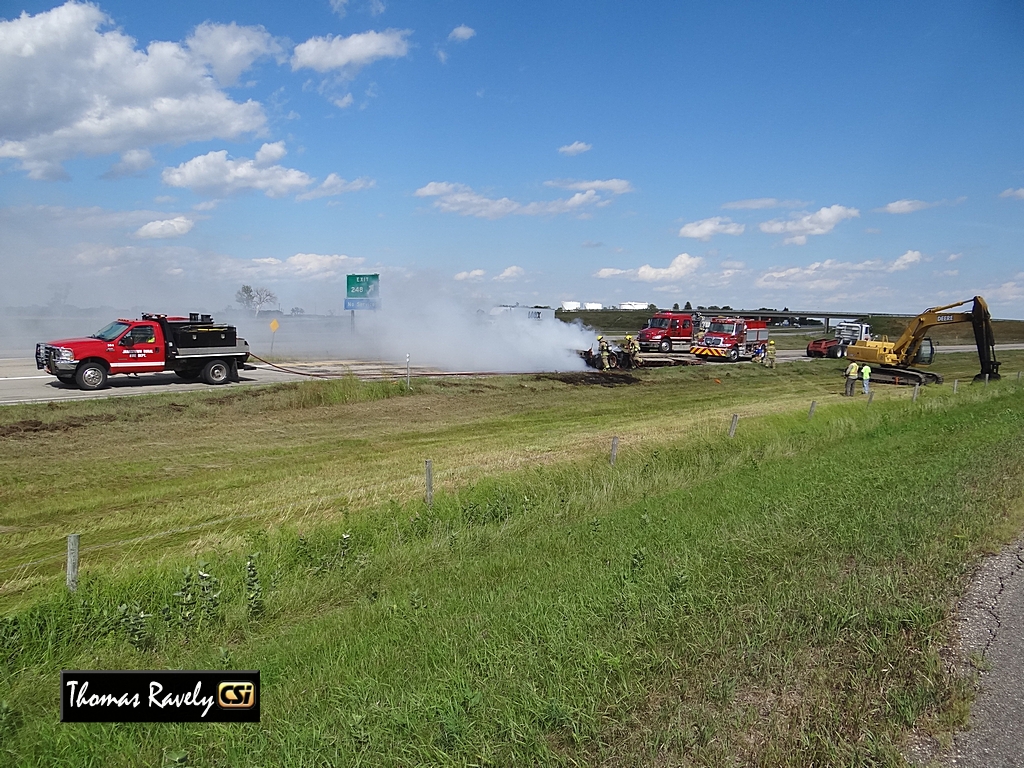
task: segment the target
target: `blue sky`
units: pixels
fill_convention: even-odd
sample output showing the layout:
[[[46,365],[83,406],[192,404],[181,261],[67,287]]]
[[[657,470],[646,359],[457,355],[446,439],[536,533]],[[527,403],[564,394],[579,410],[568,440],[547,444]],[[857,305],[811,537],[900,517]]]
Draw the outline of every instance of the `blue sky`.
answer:
[[[268,2],[1,3],[0,24],[0,305],[42,304],[64,289],[75,305],[136,305],[173,311],[226,306],[242,282],[273,288],[284,308],[341,309],[347,272],[380,271],[385,298],[392,287],[471,304],[643,301],[917,312],[927,306],[984,294],[1000,317],[1024,317],[1024,87],[1024,10],[1014,2],[798,3],[504,3],[319,0],[295,6]]]

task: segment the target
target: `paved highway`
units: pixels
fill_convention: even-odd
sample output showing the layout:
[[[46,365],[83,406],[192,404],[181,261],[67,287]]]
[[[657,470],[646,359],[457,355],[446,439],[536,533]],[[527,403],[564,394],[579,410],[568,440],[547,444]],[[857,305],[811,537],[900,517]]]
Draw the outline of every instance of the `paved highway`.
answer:
[[[91,392],[83,392],[75,387],[64,385],[51,376],[37,369],[33,358],[0,358],[0,406],[25,403],[75,400],[210,389],[205,383],[180,380],[174,373],[159,373],[110,377],[107,389]],[[266,384],[305,380],[303,373],[337,378],[350,372],[362,379],[400,378],[405,375],[405,365],[388,363],[347,360],[287,363],[283,366],[297,373],[281,371],[258,362],[255,369],[240,372],[241,381],[222,385],[227,388],[259,384]],[[778,350],[778,362],[806,361],[803,350]],[[412,376],[456,375],[424,367],[412,367]],[[939,352],[972,352],[976,348],[972,345],[938,347]],[[1024,350],[1024,343],[998,345],[999,350]],[[655,352],[646,356],[653,358],[662,357]],[[728,363],[708,363],[712,365],[728,365]]]

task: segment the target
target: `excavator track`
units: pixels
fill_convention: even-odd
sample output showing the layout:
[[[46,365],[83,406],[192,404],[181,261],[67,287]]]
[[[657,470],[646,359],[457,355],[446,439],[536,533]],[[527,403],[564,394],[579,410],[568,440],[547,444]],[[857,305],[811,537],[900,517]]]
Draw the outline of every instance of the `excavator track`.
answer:
[[[907,386],[934,384],[939,384],[943,383],[943,377],[936,373],[917,369],[888,366],[880,366],[872,369],[870,383],[902,385]]]

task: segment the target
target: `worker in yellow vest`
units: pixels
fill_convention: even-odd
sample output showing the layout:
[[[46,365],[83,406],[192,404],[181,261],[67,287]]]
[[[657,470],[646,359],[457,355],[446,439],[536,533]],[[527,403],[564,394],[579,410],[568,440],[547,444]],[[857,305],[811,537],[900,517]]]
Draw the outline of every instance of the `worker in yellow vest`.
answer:
[[[855,393],[855,385],[859,372],[859,367],[856,361],[851,361],[847,367],[845,374],[845,396],[853,397]]]
[[[863,393],[868,396],[869,393],[869,384],[871,372],[871,368],[866,362],[861,368],[861,376],[863,384]]]
[[[765,358],[765,366],[773,370],[776,366],[776,349],[774,340],[770,340],[768,346]]]

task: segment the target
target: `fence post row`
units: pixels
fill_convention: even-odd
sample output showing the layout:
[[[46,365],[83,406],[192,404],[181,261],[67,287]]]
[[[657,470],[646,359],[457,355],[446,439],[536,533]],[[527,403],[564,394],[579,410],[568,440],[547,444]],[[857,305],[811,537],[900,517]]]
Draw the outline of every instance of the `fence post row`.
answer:
[[[426,502],[428,507],[432,508],[433,500],[432,475],[432,461],[428,459],[425,463]]]
[[[67,553],[66,580],[67,588],[72,592],[77,590],[78,582],[79,554],[80,534],[72,534],[67,536]]]

